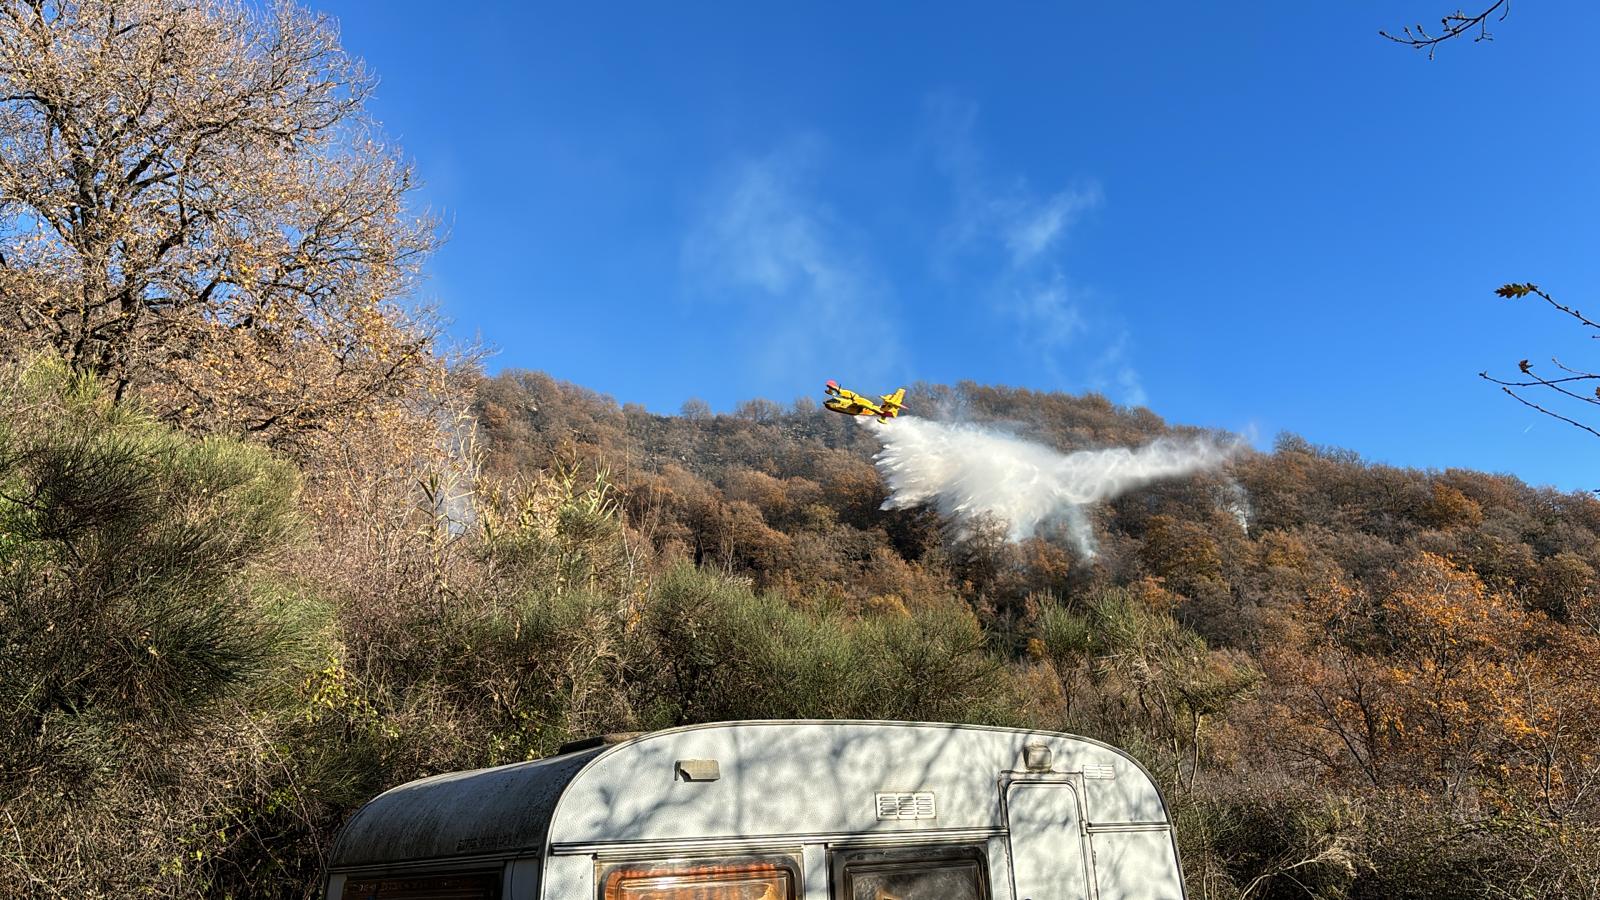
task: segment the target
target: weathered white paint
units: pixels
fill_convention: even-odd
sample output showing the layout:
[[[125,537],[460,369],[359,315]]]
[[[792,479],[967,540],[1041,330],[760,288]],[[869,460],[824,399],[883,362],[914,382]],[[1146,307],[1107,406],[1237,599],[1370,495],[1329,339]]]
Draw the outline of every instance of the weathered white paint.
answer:
[[[1009,785],[1006,792],[1007,819],[1012,853],[1012,872],[1015,896],[1021,900],[1088,900],[1089,884],[1078,792],[1069,781],[1018,781]]]
[[[1181,900],[1185,896],[1171,833],[1163,828],[1128,831],[1101,831],[1090,835],[1100,900]],[[1129,872],[1142,873],[1138,878],[1126,877]]]
[[[827,900],[828,850],[846,845],[951,842],[987,848],[993,900],[1170,900],[1183,896],[1167,812],[1149,775],[1131,757],[1098,742],[1068,735],[970,726],[875,722],[747,722],[687,727],[642,736],[614,746],[539,761],[429,779],[396,788],[369,803],[347,825],[332,854],[330,899],[343,872],[437,871],[511,864],[508,900],[594,900],[596,861],[621,856],[659,858],[761,850],[803,853],[802,889],[806,900]],[[924,818],[879,818],[878,795],[932,793],[935,815]],[[716,760],[716,780],[684,780],[682,760]],[[1049,748],[1050,771],[1027,772],[1023,753],[1028,744]]]

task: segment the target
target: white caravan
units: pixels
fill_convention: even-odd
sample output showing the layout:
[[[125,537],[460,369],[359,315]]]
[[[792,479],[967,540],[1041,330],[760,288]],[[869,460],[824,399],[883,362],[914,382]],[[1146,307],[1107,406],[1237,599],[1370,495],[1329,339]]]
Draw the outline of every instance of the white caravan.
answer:
[[[1171,821],[1152,778],[1133,758],[1103,743],[1063,734],[972,726],[883,722],[769,721],[703,725],[571,745],[553,758],[424,779],[392,789],[366,804],[343,829],[330,858],[327,900],[968,900],[1181,900],[1185,897]]]

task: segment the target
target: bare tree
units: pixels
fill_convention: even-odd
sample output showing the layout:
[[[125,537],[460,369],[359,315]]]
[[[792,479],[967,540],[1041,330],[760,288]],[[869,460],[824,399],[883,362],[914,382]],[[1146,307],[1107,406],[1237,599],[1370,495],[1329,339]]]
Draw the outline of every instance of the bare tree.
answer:
[[[11,353],[53,346],[74,368],[104,377],[117,393],[138,392],[170,418],[252,434],[279,445],[414,396],[442,377],[431,318],[403,303],[437,237],[434,222],[407,209],[415,182],[410,166],[380,141],[362,109],[374,83],[360,62],[342,51],[333,22],[283,1],[267,9],[228,0],[0,0],[0,338]]]
[[[1510,13],[1510,0],[1497,0],[1481,12],[1471,13],[1461,8],[1442,17],[1437,31],[1431,32],[1421,24],[1405,26],[1399,35],[1382,29],[1379,34],[1387,39],[1419,49],[1425,49],[1432,60],[1439,44],[1476,31],[1472,38],[1474,42],[1493,40],[1493,35],[1488,29],[1488,22],[1498,11],[1499,15],[1494,21],[1503,21]]]
[[[1524,380],[1505,380],[1480,371],[1480,377],[1501,386],[1504,392],[1526,406],[1600,437],[1600,431],[1594,427],[1523,396],[1527,389],[1542,389],[1568,399],[1559,402],[1585,404],[1579,408],[1600,407],[1600,385],[1588,390],[1594,382],[1600,382],[1600,373],[1589,372],[1566,365],[1556,358],[1550,360],[1559,374],[1549,378],[1534,371],[1534,365],[1526,358],[1517,363]],[[1495,293],[1503,298],[1518,299],[1532,295],[1544,300],[1549,306],[1575,321],[1583,328],[1600,332],[1600,324],[1585,316],[1581,311],[1558,302],[1533,283],[1511,283],[1498,288]],[[1600,338],[1599,332],[1589,336]]]
[[[691,421],[698,422],[704,421],[712,417],[713,413],[711,408],[707,402],[700,398],[694,397],[685,401],[680,408],[680,415]]]

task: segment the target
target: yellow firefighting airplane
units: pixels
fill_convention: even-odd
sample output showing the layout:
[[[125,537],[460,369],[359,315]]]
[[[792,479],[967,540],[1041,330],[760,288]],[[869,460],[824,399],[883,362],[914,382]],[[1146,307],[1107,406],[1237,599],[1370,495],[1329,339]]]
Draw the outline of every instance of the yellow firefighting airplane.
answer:
[[[889,395],[882,395],[877,404],[864,396],[840,387],[835,380],[828,380],[825,385],[825,392],[832,396],[823,403],[827,409],[838,413],[855,416],[876,416],[882,421],[898,416],[903,407],[905,389],[901,388]]]

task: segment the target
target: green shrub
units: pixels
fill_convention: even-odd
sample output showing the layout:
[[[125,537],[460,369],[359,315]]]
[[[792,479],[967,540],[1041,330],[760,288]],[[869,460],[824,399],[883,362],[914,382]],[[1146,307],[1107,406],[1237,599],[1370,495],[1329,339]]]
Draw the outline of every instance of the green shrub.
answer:
[[[660,702],[660,714],[675,723],[754,718],[843,718],[1000,720],[1011,689],[1003,662],[991,654],[972,613],[960,603],[927,606],[914,612],[850,616],[823,603],[809,608],[794,607],[776,595],[754,592],[746,583],[681,565],[654,584],[643,619],[643,689]]]
[[[0,894],[95,896],[127,893],[192,894],[209,881],[210,851],[221,842],[211,829],[263,770],[259,754],[271,744],[255,706],[281,679],[290,630],[257,596],[257,570],[284,549],[294,531],[295,473],[260,449],[217,438],[188,438],[103,395],[95,383],[46,360],[0,374],[0,807],[9,837],[0,850]]]
[[[71,790],[108,768],[159,755],[166,742],[203,727],[221,703],[267,671],[283,639],[280,629],[251,602],[247,569],[282,548],[293,527],[294,473],[261,450],[215,438],[191,440],[107,400],[92,382],[71,376],[58,366],[39,362],[0,386],[0,646],[6,653],[0,676],[0,729],[9,735],[0,750],[6,772],[51,770],[61,789]]]

